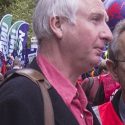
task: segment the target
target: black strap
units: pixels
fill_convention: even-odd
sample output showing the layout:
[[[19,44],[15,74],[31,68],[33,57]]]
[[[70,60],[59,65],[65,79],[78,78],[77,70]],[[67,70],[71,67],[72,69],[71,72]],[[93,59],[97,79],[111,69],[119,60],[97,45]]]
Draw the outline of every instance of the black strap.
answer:
[[[88,110],[92,113],[93,117],[93,125],[101,125],[93,110],[90,104],[88,104],[87,107]]]
[[[95,80],[91,77],[88,77],[89,80],[88,83],[82,85],[83,88],[85,92],[87,97],[89,97],[91,88],[92,88],[94,81]]]
[[[97,91],[93,102],[93,106],[99,105],[105,103],[105,97],[103,84],[100,84]]]

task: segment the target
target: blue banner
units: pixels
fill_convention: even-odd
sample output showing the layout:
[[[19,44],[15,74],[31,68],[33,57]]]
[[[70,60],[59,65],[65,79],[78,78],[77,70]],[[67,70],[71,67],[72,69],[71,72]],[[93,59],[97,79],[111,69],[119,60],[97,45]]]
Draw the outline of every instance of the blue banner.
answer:
[[[19,26],[23,23],[25,22],[23,21],[16,21],[10,28],[10,29],[8,33],[9,42],[8,45],[8,55],[11,55],[15,58],[17,56],[19,55],[17,54],[19,49],[18,41],[18,37],[17,33]]]
[[[1,19],[0,26],[0,50],[4,55],[6,59],[8,52],[8,32],[11,26],[12,20],[12,15],[8,14],[7,14]]]
[[[26,49],[27,42],[28,34],[27,36],[29,28],[29,24],[25,22],[21,24],[20,23],[20,27],[19,25],[17,32],[18,42],[18,49],[19,47],[18,51],[17,55],[18,53],[18,57],[20,57],[22,61],[22,51],[25,51]]]

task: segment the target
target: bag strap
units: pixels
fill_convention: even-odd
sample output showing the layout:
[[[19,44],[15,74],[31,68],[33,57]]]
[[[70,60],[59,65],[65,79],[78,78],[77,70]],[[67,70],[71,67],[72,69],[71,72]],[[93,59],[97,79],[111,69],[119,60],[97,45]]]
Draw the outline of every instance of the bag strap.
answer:
[[[47,125],[55,125],[54,120],[54,113],[52,104],[49,93],[48,94],[48,89],[52,87],[51,86],[41,73],[33,69],[20,69],[22,70],[18,70],[14,73],[16,74],[24,76],[28,78],[34,82],[36,84],[37,84],[41,91],[42,97],[43,95],[44,109],[44,124]]]

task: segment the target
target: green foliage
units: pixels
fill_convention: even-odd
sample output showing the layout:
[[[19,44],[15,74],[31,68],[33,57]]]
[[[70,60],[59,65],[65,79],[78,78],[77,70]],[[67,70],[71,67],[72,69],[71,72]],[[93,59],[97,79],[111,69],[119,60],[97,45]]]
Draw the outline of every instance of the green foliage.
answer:
[[[35,1],[31,0],[0,0],[0,17],[4,16],[6,14],[12,14],[13,16],[13,22],[20,20],[23,20],[29,23],[30,24],[30,28],[28,36],[28,40],[29,38],[28,42],[30,45],[29,41],[30,43],[30,39],[33,35],[32,28],[32,17],[33,9],[35,5]],[[5,4],[8,2],[9,2],[9,4]]]
[[[0,0],[0,6],[4,5],[8,6],[15,0]]]

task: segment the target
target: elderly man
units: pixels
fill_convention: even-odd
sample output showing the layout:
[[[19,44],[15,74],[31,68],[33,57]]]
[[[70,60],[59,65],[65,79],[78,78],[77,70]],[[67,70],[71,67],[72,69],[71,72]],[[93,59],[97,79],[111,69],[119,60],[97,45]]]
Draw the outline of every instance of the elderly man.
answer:
[[[99,119],[101,124],[108,125],[124,125],[125,123],[125,73],[124,75],[125,71],[125,20],[123,20],[117,24],[113,33],[114,38],[110,45],[109,50],[109,60],[107,61],[107,65],[114,79],[120,83],[121,87],[121,88],[114,96],[113,100],[110,102],[104,104],[97,107],[94,107],[94,109]]]
[[[98,63],[104,47],[106,41],[110,41],[112,39],[112,35],[106,23],[108,21],[108,17],[104,8],[101,0],[39,0],[36,7],[33,18],[33,25],[34,31],[38,40],[39,47],[38,50],[38,54],[35,61],[31,64],[31,68],[36,69],[43,73],[45,77],[52,87],[49,90],[49,92],[53,106],[55,119],[55,125],[90,125],[97,124],[95,119],[87,105],[88,103],[85,94],[80,85],[76,83],[78,76],[84,72],[86,72],[92,67]],[[5,84],[1,87],[0,92],[0,124],[3,123],[2,125],[44,125],[43,114],[43,104],[42,97],[40,91],[38,87],[34,85],[32,81],[24,77],[16,77]]]

